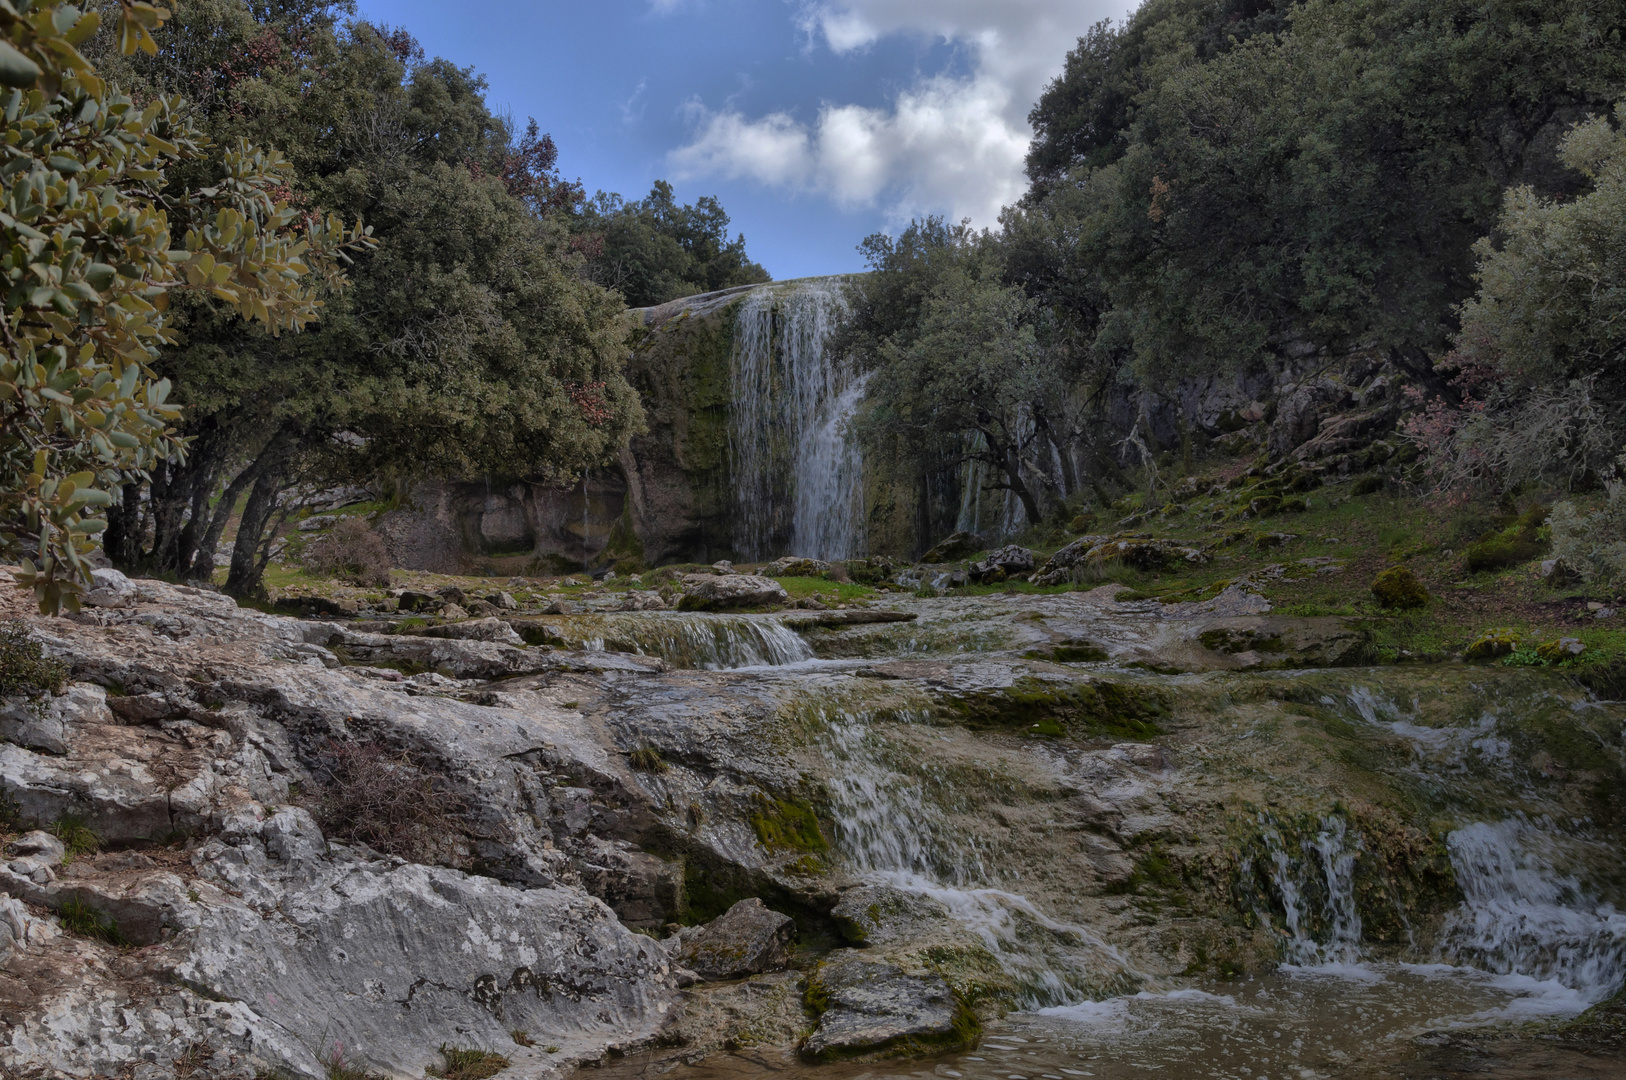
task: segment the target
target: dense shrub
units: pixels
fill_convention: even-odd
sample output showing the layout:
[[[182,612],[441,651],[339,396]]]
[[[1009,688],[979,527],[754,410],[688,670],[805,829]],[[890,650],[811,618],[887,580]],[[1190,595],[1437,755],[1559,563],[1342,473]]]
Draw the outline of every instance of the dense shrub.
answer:
[[[1607,486],[1608,498],[1603,507],[1590,515],[1582,515],[1571,502],[1561,502],[1554,506],[1548,522],[1552,538],[1552,554],[1578,573],[1588,585],[1604,589],[1616,589],[1626,584],[1626,481],[1612,481]],[[1621,455],[1621,470],[1626,474],[1626,455]]]
[[[1429,602],[1429,595],[1425,587],[1408,568],[1397,566],[1383,571],[1376,576],[1371,585],[1371,590],[1381,605],[1387,608],[1407,609],[1423,607]]]
[[[420,862],[449,861],[462,830],[458,821],[466,808],[462,799],[449,788],[446,778],[401,752],[392,752],[378,742],[343,742],[332,739],[320,753],[315,771],[320,786],[318,816],[327,835],[361,842],[381,852]]]
[[[60,661],[45,657],[41,644],[32,634],[27,624],[18,620],[0,621],[0,697],[22,694],[37,698],[47,693],[60,693],[68,674],[68,667]]]
[[[347,518],[339,523],[327,534],[308,545],[302,560],[307,569],[322,575],[340,578],[364,587],[387,587],[390,583],[391,558],[383,540],[362,518]]]
[[[1499,532],[1483,538],[1469,546],[1465,553],[1466,569],[1472,573],[1505,569],[1530,561],[1543,553],[1544,547],[1538,531],[1548,515],[1547,506],[1535,506],[1526,511],[1514,524]]]

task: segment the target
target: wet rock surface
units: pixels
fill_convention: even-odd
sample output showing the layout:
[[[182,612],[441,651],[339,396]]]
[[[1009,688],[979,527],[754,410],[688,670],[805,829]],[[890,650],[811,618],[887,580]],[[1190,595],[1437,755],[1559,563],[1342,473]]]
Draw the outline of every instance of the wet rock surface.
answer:
[[[890,964],[850,950],[839,950],[828,957],[809,978],[809,999],[821,1012],[818,1025],[802,1046],[803,1055],[816,1061],[831,1061],[866,1056],[904,1056],[968,1049],[980,1036],[980,1025],[942,977],[934,974],[911,975]]]
[[[203,1044],[211,1078],[279,1068],[316,1078],[330,1038],[390,1077],[419,1077],[444,1043],[496,1047],[523,1076],[551,1076],[617,1048],[678,1042],[675,1053],[798,1042],[815,1059],[933,1053],[965,1044],[1003,1010],[1111,997],[1205,971],[1249,969],[1340,945],[1338,907],[1293,909],[1337,892],[1323,868],[1347,857],[1369,883],[1358,936],[1375,949],[1489,948],[1446,920],[1461,899],[1442,840],[1392,811],[1404,792],[1456,826],[1497,805],[1563,822],[1607,812],[1595,795],[1620,777],[1618,708],[1527,672],[1334,670],[1359,661],[1366,638],[1342,620],[1279,617],[1243,581],[1200,603],[1118,602],[1119,585],[1059,595],[892,599],[886,608],[742,615],[620,611],[495,621],[533,646],[262,615],[205,591],[136,580],[134,604],[33,622],[46,650],[72,667],[67,692],[5,716],[0,778],[13,826],[0,868],[0,1071],[41,1067],[78,1077],[171,1063]],[[446,805],[436,834],[365,832],[330,807],[337,747],[368,754]],[[84,826],[103,849],[67,858],[64,821]],[[1471,778],[1473,805],[1453,803],[1456,782],[1419,786],[1417,776]],[[60,913],[73,908],[105,920],[62,934]],[[1593,858],[1581,844],[1564,872]],[[94,936],[116,928],[125,950]]]
[[[734,979],[783,969],[789,961],[789,947],[795,931],[794,920],[764,906],[759,898],[751,897],[736,903],[724,914],[705,926],[684,932],[678,958],[681,963],[704,979],[716,981]]]

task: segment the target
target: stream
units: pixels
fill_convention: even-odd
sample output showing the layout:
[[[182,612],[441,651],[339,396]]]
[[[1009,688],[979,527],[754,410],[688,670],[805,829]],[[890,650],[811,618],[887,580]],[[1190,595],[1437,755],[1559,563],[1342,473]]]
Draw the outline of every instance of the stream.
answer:
[[[893,889],[944,916],[930,933],[996,962],[1010,1011],[990,1017],[974,1050],[913,1062],[807,1065],[788,1047],[751,1047],[690,1059],[664,1050],[609,1063],[611,1075],[706,1080],[769,1075],[1027,1080],[1168,1076],[1230,1080],[1283,1080],[1402,1075],[1463,1034],[1572,1017],[1619,992],[1626,977],[1621,848],[1577,807],[1551,750],[1530,748],[1576,718],[1619,732],[1626,715],[1581,693],[1449,665],[1425,672],[1354,669],[1154,675],[1105,663],[1037,666],[1030,661],[1034,625],[1112,645],[1169,631],[1116,611],[1095,618],[1070,598],[902,601],[921,617],[914,623],[805,633],[764,616],[612,615],[566,619],[560,632],[580,642],[663,656],[679,668],[723,671],[783,701],[807,734],[798,761],[823,779],[823,810],[836,886]],[[1110,678],[1171,696],[1176,703],[1158,739],[1058,740],[944,724],[938,703],[948,697],[1077,678]],[[1274,952],[1274,961],[1218,970],[1171,945],[1198,912],[1179,885],[1141,886],[1121,868],[1183,845],[1234,860],[1233,913],[1204,922]],[[1393,806],[1408,805],[1432,832],[1442,898],[1431,909],[1414,882],[1382,876],[1387,840],[1335,790],[1318,791],[1302,760],[1278,759],[1284,734],[1339,743],[1328,759],[1339,784]],[[1111,808],[1110,826],[1089,826],[1080,842],[1130,885],[1092,883],[1042,837],[1081,833],[1052,809],[1086,799]],[[1479,1077],[1626,1075],[1554,1057],[1530,1063],[1515,1056],[1475,1067]],[[1217,824],[1201,840],[1183,835],[1195,807],[1224,805],[1248,844],[1226,853]],[[899,657],[938,665],[926,673],[876,667]],[[871,947],[909,956],[911,946],[878,940]],[[1248,774],[1248,798],[1237,798],[1230,777]],[[1374,777],[1396,795],[1372,796]]]

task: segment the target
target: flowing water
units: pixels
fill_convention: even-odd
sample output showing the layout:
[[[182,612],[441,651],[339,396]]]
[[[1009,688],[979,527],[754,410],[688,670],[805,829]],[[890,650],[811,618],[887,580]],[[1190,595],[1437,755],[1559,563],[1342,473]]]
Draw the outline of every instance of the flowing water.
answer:
[[[1068,908],[1054,888],[1027,884],[1023,865],[988,822],[1033,788],[1033,778],[1002,776],[991,759],[973,781],[964,762],[930,749],[942,735],[930,708],[866,707],[862,694],[824,705],[798,671],[819,670],[822,688],[856,672],[813,660],[807,644],[766,646],[757,636],[775,624],[764,618],[711,616],[693,623],[662,615],[635,617],[646,629],[599,632],[639,640],[638,650],[690,656],[695,667],[770,665],[761,677],[798,698],[828,796],[833,861],[848,882],[887,887],[934,904],[961,937],[980,944],[1004,972],[1019,1010],[991,1023],[976,1050],[913,1063],[809,1066],[787,1048],[721,1054],[684,1064],[669,1055],[630,1059],[611,1072],[705,1080],[769,1075],[946,1077],[950,1080],[1060,1080],[1162,1076],[1223,1080],[1298,1080],[1413,1075],[1395,1070],[1460,1032],[1526,1020],[1570,1017],[1620,991],[1626,979],[1626,916],[1613,905],[1621,899],[1619,840],[1599,839],[1586,819],[1537,812],[1546,791],[1516,751],[1521,732],[1546,715],[1587,707],[1542,691],[1519,696],[1444,682],[1434,704],[1391,694],[1356,677],[1321,673],[1323,712],[1401,748],[1396,769],[1454,819],[1442,845],[1461,900],[1421,939],[1407,922],[1401,940],[1375,948],[1363,919],[1361,867],[1372,853],[1371,841],[1341,808],[1287,827],[1268,811],[1254,812],[1259,843],[1244,868],[1261,887],[1254,910],[1261,932],[1276,937],[1281,964],[1237,978],[1148,974]],[[862,631],[869,655],[915,655],[926,640],[967,679],[980,668],[955,642],[998,634],[969,615],[955,615],[953,637],[922,623]],[[1116,783],[1182,787],[1179,773],[1121,764],[1128,751],[1057,749],[1024,751],[1058,776],[1120,775]],[[1618,1075],[1588,1059],[1562,1059],[1566,1072],[1550,1073],[1548,1065],[1483,1067],[1485,1078]],[[1192,677],[1136,676],[1150,684],[1194,686]]]
[[[862,463],[858,447],[847,428],[862,399],[864,380],[852,366],[826,349],[829,335],[848,306],[840,280],[821,279],[784,286],[767,286],[751,292],[739,307],[734,332],[732,418],[730,436],[736,498],[735,547],[743,559],[758,560],[788,554],[834,561],[864,554]]]
[[[660,657],[678,668],[710,670],[786,665],[812,660],[813,653],[805,638],[775,616],[697,613],[663,613],[656,615],[629,612],[558,617],[547,621],[551,642],[561,647],[591,651],[613,651]]]

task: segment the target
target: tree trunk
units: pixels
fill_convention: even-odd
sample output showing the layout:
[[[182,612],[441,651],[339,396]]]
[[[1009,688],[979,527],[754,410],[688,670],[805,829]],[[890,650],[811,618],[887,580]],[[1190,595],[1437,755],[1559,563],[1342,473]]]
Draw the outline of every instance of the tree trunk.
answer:
[[[1007,486],[1021,501],[1030,524],[1036,526],[1042,524],[1042,515],[1035,498],[1022,476],[1022,464],[1020,455],[1014,445],[1009,445],[998,439],[987,427],[980,428],[993,459],[992,463],[1004,473]]]
[[[288,467],[292,438],[284,433],[278,433],[267,444],[252,467],[257,474],[240,519],[225,591],[234,596],[248,596],[259,592],[265,562],[258,557],[258,551],[265,529],[272,519]]]

